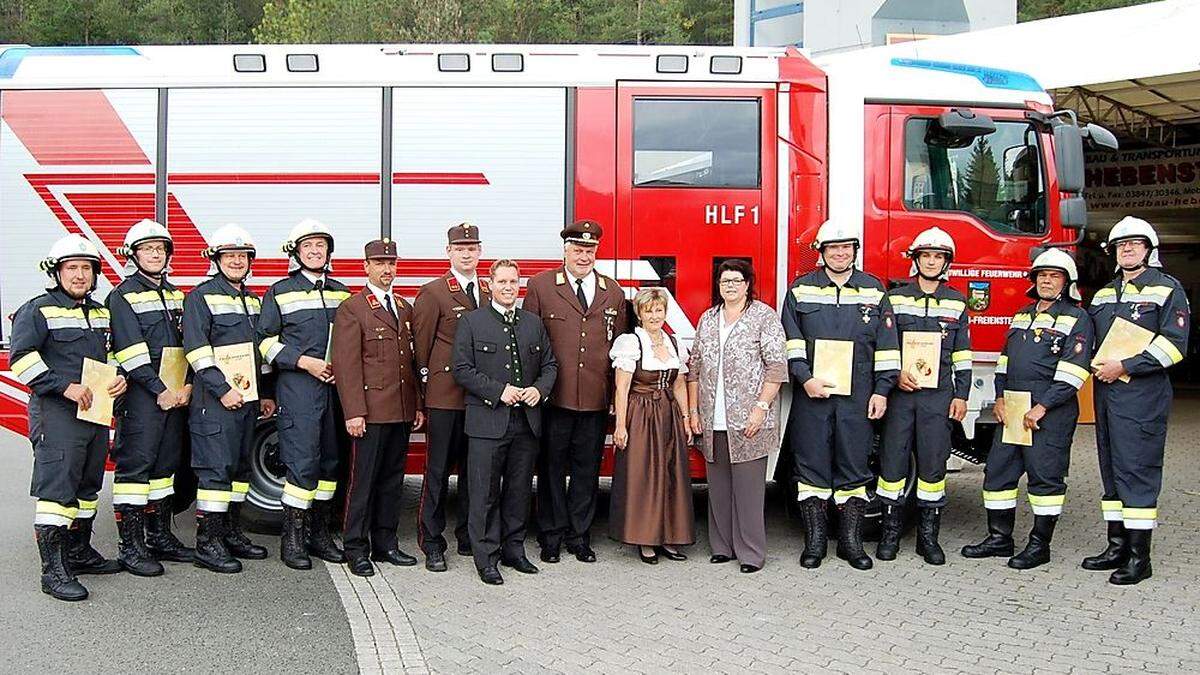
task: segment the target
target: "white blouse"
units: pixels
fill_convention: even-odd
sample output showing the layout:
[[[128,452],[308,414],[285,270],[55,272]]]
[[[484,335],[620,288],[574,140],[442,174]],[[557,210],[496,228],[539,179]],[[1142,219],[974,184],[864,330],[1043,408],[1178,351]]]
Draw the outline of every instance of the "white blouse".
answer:
[[[614,367],[630,373],[635,372],[639,355],[639,341],[641,345],[640,352],[642,359],[642,369],[650,371],[678,369],[680,375],[688,373],[686,364],[688,359],[686,348],[680,344],[677,352],[670,338],[665,338],[665,346],[669,356],[665,361],[656,358],[648,333],[640,327],[635,327],[634,332],[621,335],[615,339],[609,355]]]

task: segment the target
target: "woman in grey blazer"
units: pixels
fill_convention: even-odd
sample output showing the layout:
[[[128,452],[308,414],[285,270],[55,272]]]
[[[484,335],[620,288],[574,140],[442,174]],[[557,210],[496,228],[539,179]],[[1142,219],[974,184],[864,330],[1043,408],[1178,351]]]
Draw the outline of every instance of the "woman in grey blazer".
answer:
[[[702,314],[689,362],[688,381],[691,431],[701,438],[700,447],[706,459],[709,490],[708,529],[713,563],[729,562],[736,557],[744,574],[760,570],[765,562],[766,546],[764,499],[768,453],[779,447],[779,389],[787,379],[784,332],[778,315],[767,305],[754,299],[754,273],[750,264],[740,260],[727,260],[717,268],[722,302]]]

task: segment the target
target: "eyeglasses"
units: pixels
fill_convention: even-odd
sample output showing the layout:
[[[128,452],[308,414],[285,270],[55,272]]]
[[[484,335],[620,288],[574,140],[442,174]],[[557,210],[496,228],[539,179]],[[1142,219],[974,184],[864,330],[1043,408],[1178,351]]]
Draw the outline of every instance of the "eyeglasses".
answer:
[[[162,245],[144,245],[139,247],[138,246],[138,250],[146,253],[153,254],[166,254],[166,247]]]
[[[1116,243],[1116,249],[1131,249],[1146,246],[1143,241],[1136,239],[1130,240],[1123,240]]]
[[[720,285],[726,287],[735,287],[742,284],[746,283],[746,279],[742,278],[736,279],[721,279],[719,282]]]

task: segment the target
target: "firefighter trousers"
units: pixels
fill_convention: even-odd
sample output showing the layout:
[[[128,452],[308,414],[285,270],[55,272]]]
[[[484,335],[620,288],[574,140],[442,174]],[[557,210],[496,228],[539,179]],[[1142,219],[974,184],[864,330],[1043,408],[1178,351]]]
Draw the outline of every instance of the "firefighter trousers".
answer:
[[[251,401],[236,410],[227,410],[218,403],[192,410],[189,423],[192,446],[192,465],[198,481],[197,498],[197,510],[208,512],[227,512],[230,502],[244,502],[248,493],[254,439],[259,407],[258,401]]]
[[[1079,413],[1077,398],[1072,397],[1065,403],[1048,411],[1039,422],[1039,429],[1033,431],[1031,447],[1003,442],[1003,429],[997,429],[994,441],[986,461],[983,494],[985,508],[993,510],[1012,509],[1016,507],[1019,480],[1023,474],[1028,476],[1027,489],[1029,501],[1034,515],[1060,515],[1065,502],[1066,484],[1065,479],[1068,474],[1071,445]],[[1033,391],[1035,401],[1040,393],[1038,383],[1022,386],[1021,382],[1009,381],[1009,389]],[[1040,391],[1046,390],[1042,383]]]
[[[800,388],[792,398],[788,432],[794,464],[794,477],[798,485],[798,500],[816,497],[827,499],[832,495],[840,505],[852,497],[866,498],[865,486],[874,478],[869,466],[869,457],[873,436],[871,421],[867,417],[867,403],[870,393],[860,396],[832,396],[826,399],[811,399]]]
[[[923,389],[912,392],[897,390],[890,397],[886,416],[880,462],[880,474],[876,494],[885,502],[897,504],[906,490],[911,458],[916,455],[917,475],[916,496],[923,507],[943,507],[946,502],[946,465],[951,449],[951,421],[948,415],[953,393],[951,389]]]
[[[165,412],[157,404],[157,398],[149,389],[130,383],[117,414],[115,440],[112,454],[116,469],[114,477],[113,504],[144,505],[150,500],[162,499],[174,493],[174,476],[181,458],[187,415],[187,410],[179,407]]]
[[[29,407],[30,437],[33,446],[34,460],[30,495],[37,499],[34,524],[44,525],[69,526],[74,519],[94,518],[103,481],[108,442],[108,427],[77,420],[77,404],[64,398],[31,396]]]
[[[1122,521],[1128,529],[1151,529],[1156,526],[1158,497],[1161,490],[1168,415],[1173,393],[1170,382],[1165,373],[1134,379],[1129,383],[1117,382],[1108,385],[1096,380],[1094,393],[1097,443],[1100,473],[1104,492],[1100,503],[1105,521]]]
[[[289,506],[307,510],[314,500],[332,500],[337,487],[338,457],[338,427],[342,422],[336,405],[333,387],[317,380],[304,371],[284,371],[279,374],[276,393],[279,406],[277,421],[280,458],[286,469],[282,501]]]

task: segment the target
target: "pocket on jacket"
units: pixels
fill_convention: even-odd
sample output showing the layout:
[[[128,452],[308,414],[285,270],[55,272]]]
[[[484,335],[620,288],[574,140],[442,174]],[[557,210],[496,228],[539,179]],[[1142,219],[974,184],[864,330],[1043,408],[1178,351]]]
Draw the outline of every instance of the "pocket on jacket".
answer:
[[[495,343],[489,342],[477,342],[474,348],[478,351],[486,353],[495,353],[498,351]]]

